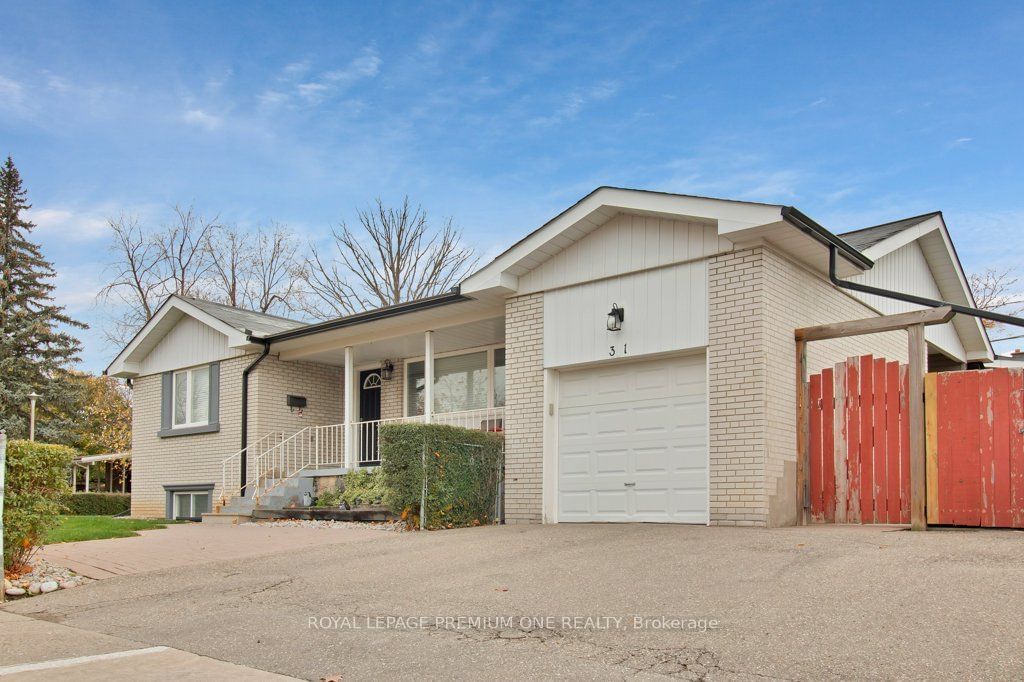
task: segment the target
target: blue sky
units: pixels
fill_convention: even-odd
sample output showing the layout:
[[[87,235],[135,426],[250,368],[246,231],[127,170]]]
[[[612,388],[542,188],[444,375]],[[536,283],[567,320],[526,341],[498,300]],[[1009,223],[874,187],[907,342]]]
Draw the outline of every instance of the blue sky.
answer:
[[[407,194],[435,216],[452,216],[480,252],[493,255],[598,185],[608,184],[792,204],[838,232],[941,208],[968,269],[1015,264],[1024,250],[1024,192],[1024,5],[1012,3],[741,3],[423,3],[4,3],[4,46],[0,54],[0,138],[25,177],[45,252],[58,265],[60,298],[76,316],[99,326],[104,312],[93,305],[107,259],[104,217],[126,210],[157,223],[174,203],[194,203],[200,210],[243,226],[276,219],[315,241],[378,196],[390,201]],[[95,329],[85,334],[85,368],[99,371],[114,354]]]

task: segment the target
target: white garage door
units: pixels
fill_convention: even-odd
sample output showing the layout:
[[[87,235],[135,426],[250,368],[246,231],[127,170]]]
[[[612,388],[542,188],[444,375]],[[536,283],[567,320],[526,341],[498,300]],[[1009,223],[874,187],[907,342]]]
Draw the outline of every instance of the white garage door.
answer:
[[[707,523],[708,467],[705,358],[704,354],[627,363],[612,363],[582,370],[561,373],[559,380],[558,451],[558,519],[565,522],[652,522]]]

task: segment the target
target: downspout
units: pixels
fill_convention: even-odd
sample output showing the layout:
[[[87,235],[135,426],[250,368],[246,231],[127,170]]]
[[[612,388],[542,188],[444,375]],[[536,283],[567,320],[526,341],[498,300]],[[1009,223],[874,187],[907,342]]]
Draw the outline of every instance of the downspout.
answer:
[[[1024,318],[1018,317],[924,297],[884,289],[840,279],[837,274],[837,248],[835,244],[829,244],[829,279],[835,286],[845,289],[902,301],[927,307],[950,307],[957,313],[1020,327],[1024,327]]]
[[[247,467],[248,452],[246,452],[248,431],[248,399],[249,375],[264,359],[270,353],[270,341],[256,339],[250,336],[249,341],[260,341],[263,345],[263,351],[256,359],[243,370],[242,375],[241,418],[241,438],[240,473],[240,487],[243,497],[246,493]]]

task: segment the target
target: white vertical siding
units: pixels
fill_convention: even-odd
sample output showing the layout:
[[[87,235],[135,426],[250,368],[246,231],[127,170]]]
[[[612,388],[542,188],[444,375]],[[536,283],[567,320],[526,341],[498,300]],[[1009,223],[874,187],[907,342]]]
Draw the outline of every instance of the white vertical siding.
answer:
[[[553,367],[604,360],[625,359],[644,355],[705,346],[707,342],[707,261],[697,261],[617,277],[544,292],[544,367]],[[606,330],[607,315],[613,302],[625,309],[625,320],[619,333]],[[615,356],[610,355],[610,346],[615,346]]]
[[[230,348],[225,335],[189,316],[184,316],[158,343],[142,362],[141,374],[146,375],[210,362],[244,354],[242,350]]]
[[[710,224],[631,214],[619,214],[590,234],[559,252],[531,271],[520,276],[519,293],[526,294],[679,262],[703,258],[732,249],[731,241],[718,236],[716,228]]]
[[[918,242],[912,242],[878,259],[872,269],[860,275],[849,277],[851,281],[886,289],[936,299],[942,299],[941,293]],[[952,322],[942,325],[931,326],[926,329],[926,340],[961,361],[965,358],[965,351]],[[916,305],[875,295],[851,292],[866,303],[886,314],[905,312],[922,308]]]

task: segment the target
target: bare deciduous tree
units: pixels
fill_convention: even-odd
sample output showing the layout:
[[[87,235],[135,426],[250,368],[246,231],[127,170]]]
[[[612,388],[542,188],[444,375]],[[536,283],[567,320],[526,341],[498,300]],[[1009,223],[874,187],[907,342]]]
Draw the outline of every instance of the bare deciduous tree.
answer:
[[[361,232],[357,234],[344,223],[332,231],[336,253],[333,259],[322,258],[314,247],[312,256],[307,259],[305,281],[313,299],[307,303],[306,311],[315,316],[344,315],[432,296],[452,288],[474,265],[476,260],[471,249],[463,245],[461,233],[448,218],[435,230],[429,226],[426,212],[420,207],[412,210],[407,196],[398,208],[387,207],[378,198],[375,209],[358,213]]]
[[[1024,310],[1024,293],[1018,286],[1019,278],[1014,267],[999,268],[989,267],[982,271],[970,274],[968,280],[977,305],[980,309],[1012,315],[1020,315]],[[1001,323],[983,319],[983,323],[990,331],[1004,327]],[[1004,338],[1020,338],[1018,335]],[[998,341],[1003,339],[996,338],[992,341]]]
[[[212,265],[209,244],[212,233],[219,228],[216,218],[209,220],[196,213],[193,207],[175,206],[173,221],[154,231],[147,230],[137,217],[123,214],[107,221],[114,237],[109,249],[114,257],[107,267],[112,274],[111,280],[99,293],[100,300],[113,304],[114,311],[104,333],[111,342],[123,344],[149,320],[162,300],[171,294],[202,296],[208,288]]]
[[[196,213],[192,205],[187,208],[174,206],[175,220],[164,227],[163,231],[157,234],[157,242],[171,285],[171,293],[187,296],[201,296],[212,272],[214,266],[210,248],[210,243],[215,231],[221,228],[217,217],[208,220]]]
[[[109,248],[115,259],[107,266],[113,277],[99,292],[99,300],[114,304],[117,310],[104,330],[104,334],[111,343],[121,344],[129,338],[151,318],[167,289],[167,276],[163,269],[162,250],[156,239],[142,227],[137,216],[122,214],[117,217],[110,217],[107,221],[113,235],[113,240]]]
[[[216,283],[216,298],[230,305],[263,312],[283,312],[297,309],[304,275],[304,262],[299,250],[298,242],[286,227],[277,223],[257,228],[255,234],[240,231],[235,227],[225,227],[214,236],[210,245]]]

